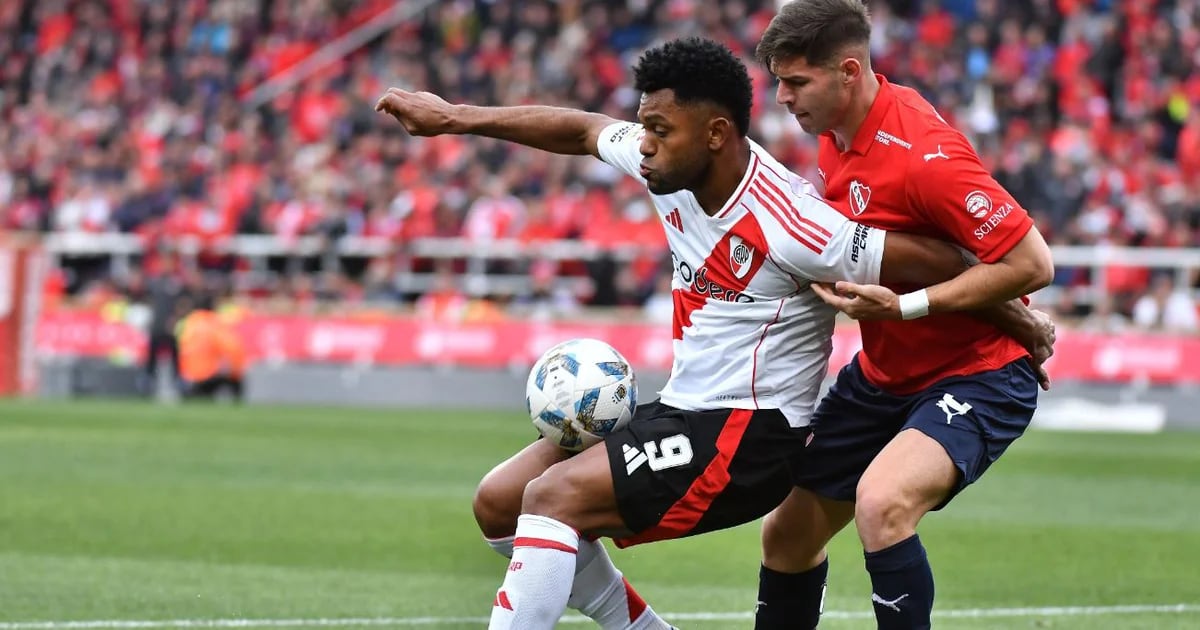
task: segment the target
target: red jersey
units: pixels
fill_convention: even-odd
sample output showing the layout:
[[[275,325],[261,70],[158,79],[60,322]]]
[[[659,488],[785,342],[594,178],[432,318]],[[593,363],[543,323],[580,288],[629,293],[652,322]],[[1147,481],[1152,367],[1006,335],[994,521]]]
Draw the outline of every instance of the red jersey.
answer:
[[[852,220],[889,231],[907,232],[942,239],[972,251],[983,263],[992,263],[1004,257],[1032,228],[1033,222],[1026,211],[986,171],[966,137],[943,120],[933,106],[912,89],[890,83],[879,74],[880,91],[847,151],[840,151],[831,132],[820,136],[818,163],[827,201]],[[993,326],[961,313],[946,313],[905,321],[860,321],[863,344],[859,359],[863,372],[872,383],[896,395],[917,392],[946,377],[993,370],[1028,354],[1020,345]],[[918,288],[898,286],[892,288],[901,293]]]

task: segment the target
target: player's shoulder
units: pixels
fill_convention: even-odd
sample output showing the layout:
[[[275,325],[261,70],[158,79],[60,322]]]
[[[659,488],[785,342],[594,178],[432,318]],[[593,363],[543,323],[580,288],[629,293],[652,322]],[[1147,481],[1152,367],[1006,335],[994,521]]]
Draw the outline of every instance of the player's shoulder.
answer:
[[[897,114],[913,143],[914,153],[918,153],[917,149],[935,148],[939,144],[950,144],[968,149],[973,156],[974,151],[965,135],[942,117],[934,106],[913,88],[892,84],[890,88],[894,91],[897,105]],[[916,157],[925,158],[922,153]]]
[[[746,208],[762,230],[762,237],[769,251],[790,251],[798,247],[820,253],[827,245],[834,227],[833,221],[842,217],[821,196],[816,186],[806,178],[789,170],[764,152],[759,154],[755,172],[749,185],[749,199]],[[806,251],[796,250],[801,255]]]
[[[912,184],[927,181],[937,181],[960,168],[966,162],[978,163],[979,158],[968,138],[960,131],[944,119],[928,101],[915,90],[907,87],[892,85],[897,94],[897,114],[906,137],[911,139],[912,147],[909,151],[907,177]]]
[[[888,87],[892,92],[897,107],[896,114],[913,131],[924,130],[935,131],[942,127],[952,128],[937,111],[935,107],[916,90],[907,86],[889,83]]]
[[[752,158],[756,163],[751,165],[754,170],[751,180],[758,180],[768,184],[773,183],[778,187],[794,195],[815,195],[820,196],[818,188],[808,179],[794,172],[775,158],[761,146],[751,140]]]

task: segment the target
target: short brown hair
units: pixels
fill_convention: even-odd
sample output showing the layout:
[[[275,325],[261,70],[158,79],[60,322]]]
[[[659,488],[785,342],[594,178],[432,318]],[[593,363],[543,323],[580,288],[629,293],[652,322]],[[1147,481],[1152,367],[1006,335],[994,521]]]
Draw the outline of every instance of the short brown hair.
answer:
[[[862,0],[792,0],[782,6],[765,31],[756,49],[756,58],[769,67],[774,60],[803,57],[809,65],[820,66],[828,64],[846,46],[852,44],[870,44],[870,22],[868,9]]]

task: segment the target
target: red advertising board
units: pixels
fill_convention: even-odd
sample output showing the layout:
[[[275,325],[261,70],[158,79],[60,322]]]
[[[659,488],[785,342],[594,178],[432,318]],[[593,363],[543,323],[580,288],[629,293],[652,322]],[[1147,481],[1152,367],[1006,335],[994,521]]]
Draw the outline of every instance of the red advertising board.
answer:
[[[673,351],[669,326],[646,324],[500,322],[481,324],[441,324],[405,318],[365,319],[342,317],[273,316],[251,315],[238,324],[252,361],[294,361],[398,365],[437,364],[492,368],[525,368],[545,349],[562,340],[579,337],[599,338],[612,344],[639,369],[669,370]],[[1055,379],[1117,382],[1144,379],[1157,383],[1200,382],[1200,338],[1138,334],[1108,335],[1061,330],[1049,370]],[[146,349],[145,334],[123,323],[105,321],[100,315],[86,312],[56,311],[43,314],[37,327],[36,348],[41,355],[104,356],[140,361]],[[831,373],[846,363],[862,345],[856,326],[840,326],[835,334]]]

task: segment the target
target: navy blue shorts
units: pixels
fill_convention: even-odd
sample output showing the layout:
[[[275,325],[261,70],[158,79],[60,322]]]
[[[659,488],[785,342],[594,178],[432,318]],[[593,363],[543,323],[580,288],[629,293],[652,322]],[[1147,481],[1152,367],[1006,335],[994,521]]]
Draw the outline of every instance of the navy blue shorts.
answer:
[[[917,393],[902,396],[892,395],[872,385],[863,375],[857,356],[838,373],[836,381],[819,405],[812,420],[812,441],[792,463],[794,484],[829,499],[854,501],[859,480],[867,467],[888,442],[904,429],[915,428],[941,444],[960,472],[959,483],[938,510],[964,488],[978,479],[1012,442],[1022,435],[1031,420],[1036,407],[1039,387],[1035,373],[1027,359],[1020,359],[996,370],[944,379]]]

